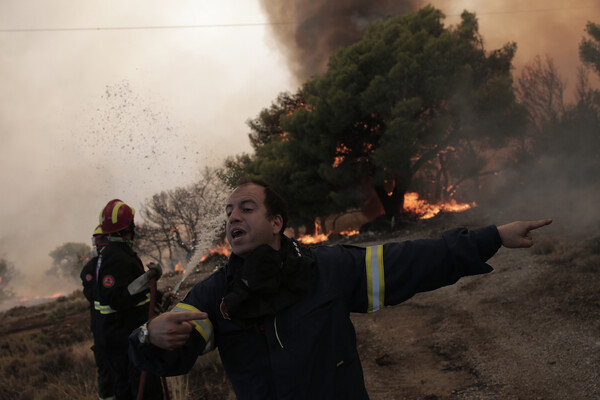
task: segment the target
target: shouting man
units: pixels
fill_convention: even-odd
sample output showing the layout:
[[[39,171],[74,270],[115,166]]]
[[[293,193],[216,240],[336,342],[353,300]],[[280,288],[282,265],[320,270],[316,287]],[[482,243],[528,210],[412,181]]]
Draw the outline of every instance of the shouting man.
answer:
[[[490,272],[492,268],[486,263],[502,245],[512,248],[532,246],[531,230],[550,224],[551,220],[516,222],[500,226],[490,226],[471,231],[461,228],[445,232],[441,238],[391,243],[363,248],[341,245],[306,248],[283,234],[287,221],[286,204],[273,188],[259,180],[244,179],[233,191],[226,206],[227,220],[227,238],[233,250],[227,265],[194,286],[184,299],[171,312],[163,314],[134,331],[130,337],[130,354],[137,366],[163,376],[186,374],[200,355],[218,347],[224,368],[239,399],[368,399],[357,349],[355,331],[350,318],[350,312],[374,312],[386,306],[399,304],[415,294],[455,283],[460,277]]]

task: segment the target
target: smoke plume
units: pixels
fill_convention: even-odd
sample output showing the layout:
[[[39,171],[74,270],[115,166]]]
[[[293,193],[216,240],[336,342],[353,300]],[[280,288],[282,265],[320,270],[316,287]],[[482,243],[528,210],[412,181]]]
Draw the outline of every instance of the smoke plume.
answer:
[[[324,72],[330,55],[339,47],[346,46],[360,39],[367,24],[377,19],[388,16],[406,13],[415,10],[416,6],[414,1],[375,0],[371,1],[353,0],[333,1],[321,0],[315,1],[295,0],[284,2],[273,0],[260,0],[261,6],[273,25],[272,29],[277,39],[288,59],[289,67],[300,82],[305,81],[313,75]]]
[[[455,25],[460,22],[460,14],[465,10],[476,13],[485,46],[488,51],[498,48],[509,42],[517,42],[518,48],[514,63],[517,72],[537,55],[549,55],[555,60],[560,74],[570,83],[575,83],[576,69],[580,64],[578,56],[578,44],[584,35],[585,24],[591,20],[597,22],[598,2],[584,5],[573,0],[563,1],[532,0],[525,3],[515,0],[505,0],[493,2],[465,0],[451,2],[438,0],[427,2],[416,0],[375,0],[371,1],[353,0],[295,0],[284,2],[273,0],[260,0],[261,5],[271,24],[271,28],[279,46],[287,58],[289,67],[299,83],[325,71],[329,57],[341,46],[346,46],[360,39],[367,24],[379,18],[412,12],[429,4],[441,10],[446,16],[445,25]]]

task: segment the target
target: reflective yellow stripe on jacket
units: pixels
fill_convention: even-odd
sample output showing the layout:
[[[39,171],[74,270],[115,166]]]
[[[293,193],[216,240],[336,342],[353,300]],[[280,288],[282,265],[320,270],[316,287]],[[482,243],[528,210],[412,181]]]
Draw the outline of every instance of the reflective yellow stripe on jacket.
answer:
[[[204,354],[214,349],[214,332],[212,323],[208,318],[203,320],[193,320],[195,328],[200,334],[204,338],[206,345],[202,352]],[[170,312],[200,312],[202,311],[193,306],[182,302],[179,302]]]
[[[368,305],[367,312],[370,313],[377,311],[384,307],[385,283],[384,274],[383,251],[383,245],[367,247],[366,252],[365,260],[366,264],[367,286]]]
[[[100,312],[102,314],[109,314],[114,313],[118,310],[115,310],[111,307],[108,305],[103,305],[98,301],[94,301],[94,306],[95,310]],[[150,293],[146,294],[146,298],[135,305],[135,307],[143,306],[144,305],[150,302]]]

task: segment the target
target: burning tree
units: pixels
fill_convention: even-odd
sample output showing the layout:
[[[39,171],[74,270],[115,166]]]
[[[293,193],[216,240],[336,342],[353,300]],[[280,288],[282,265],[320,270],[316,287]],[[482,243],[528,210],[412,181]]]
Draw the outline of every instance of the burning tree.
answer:
[[[179,187],[156,194],[150,199],[145,202],[140,211],[143,221],[136,229],[138,237],[136,241],[136,249],[142,254],[172,269],[180,260],[189,261],[201,242],[205,240],[212,242],[219,233],[219,216],[223,214],[224,206],[227,194],[227,189],[216,175],[216,171],[206,168],[198,181],[186,187]],[[204,236],[209,236],[206,240]]]
[[[518,134],[525,117],[524,110],[515,100],[510,69],[516,45],[511,43],[489,53],[485,51],[475,15],[464,11],[461,23],[455,27],[444,28],[442,12],[431,7],[426,7],[416,13],[371,23],[361,41],[337,51],[330,59],[327,72],[304,83],[297,96],[304,101],[291,109],[281,104],[262,114],[250,125],[255,136],[259,134],[254,128],[268,117],[278,116],[280,126],[276,136],[265,142],[253,142],[255,155],[246,159],[245,171],[266,179],[278,186],[291,201],[291,218],[330,214],[363,204],[369,193],[375,193],[388,218],[402,215],[405,192],[418,181],[436,175],[441,189],[434,191],[439,197],[450,196],[458,183],[480,174],[486,162],[482,155],[485,150],[501,146],[511,134]]]

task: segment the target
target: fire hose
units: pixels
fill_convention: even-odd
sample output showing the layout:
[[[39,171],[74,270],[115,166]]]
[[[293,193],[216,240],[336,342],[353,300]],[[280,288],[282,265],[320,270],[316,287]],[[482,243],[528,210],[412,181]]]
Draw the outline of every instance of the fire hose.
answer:
[[[150,303],[148,321],[150,321],[154,316],[154,309],[156,305],[157,282],[157,278],[154,274],[150,280]],[[137,400],[142,400],[143,396],[147,372],[145,370],[141,372],[138,391],[138,395]],[[170,400],[170,394],[168,388],[167,382],[165,377],[161,377],[162,386],[163,386],[164,397],[166,400]]]

